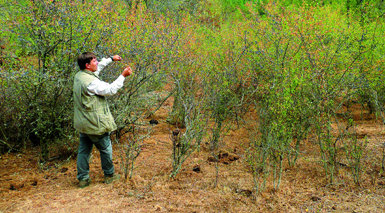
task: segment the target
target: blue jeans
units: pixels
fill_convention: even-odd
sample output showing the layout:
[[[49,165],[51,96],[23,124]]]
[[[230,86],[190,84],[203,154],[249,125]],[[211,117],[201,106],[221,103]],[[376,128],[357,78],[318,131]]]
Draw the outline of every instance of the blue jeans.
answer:
[[[114,166],[112,160],[112,147],[110,137],[108,132],[102,135],[91,135],[80,133],[80,142],[78,150],[77,161],[77,180],[84,180],[89,179],[89,161],[91,152],[94,144],[97,147],[100,153],[102,169],[104,171],[104,175],[112,175],[114,172]]]

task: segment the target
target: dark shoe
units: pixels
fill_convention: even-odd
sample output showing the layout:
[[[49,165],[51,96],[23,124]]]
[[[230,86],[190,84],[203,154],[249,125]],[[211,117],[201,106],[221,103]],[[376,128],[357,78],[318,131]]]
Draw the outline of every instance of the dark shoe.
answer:
[[[111,175],[105,175],[105,181],[103,181],[107,184],[109,184],[116,180],[119,180],[120,179],[120,175],[118,174],[113,174]]]
[[[79,188],[84,188],[90,185],[91,181],[90,179],[86,179],[84,180],[80,180],[79,183]]]

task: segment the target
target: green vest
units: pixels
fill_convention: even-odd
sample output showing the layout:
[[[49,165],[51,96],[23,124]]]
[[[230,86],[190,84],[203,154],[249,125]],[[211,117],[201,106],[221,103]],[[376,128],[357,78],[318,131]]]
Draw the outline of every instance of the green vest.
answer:
[[[89,95],[87,88],[90,83],[99,78],[93,72],[86,70],[82,70],[77,73],[74,78],[73,94],[74,102],[74,125],[75,129],[81,133],[95,135],[99,135],[116,130],[117,127],[114,121],[114,119],[109,109],[108,104],[104,96],[94,95]]]

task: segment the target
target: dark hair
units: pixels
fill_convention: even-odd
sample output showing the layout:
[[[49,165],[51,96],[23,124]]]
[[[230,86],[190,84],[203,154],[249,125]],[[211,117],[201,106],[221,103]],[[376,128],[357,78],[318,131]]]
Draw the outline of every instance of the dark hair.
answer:
[[[88,64],[95,58],[96,58],[95,54],[91,52],[86,52],[82,53],[82,54],[78,56],[78,60],[77,61],[80,69],[83,70],[86,68],[86,64],[88,63]]]

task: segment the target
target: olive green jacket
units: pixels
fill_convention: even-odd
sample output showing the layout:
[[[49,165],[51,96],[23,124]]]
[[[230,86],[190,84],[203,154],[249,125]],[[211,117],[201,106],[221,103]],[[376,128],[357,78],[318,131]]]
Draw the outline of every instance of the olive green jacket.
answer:
[[[75,129],[81,133],[95,135],[99,135],[116,130],[117,127],[114,121],[114,119],[109,109],[107,101],[104,96],[94,95],[89,95],[87,88],[90,83],[99,77],[92,72],[87,70],[82,70],[77,73],[74,78],[73,94],[74,102],[74,125]]]

